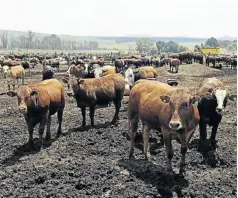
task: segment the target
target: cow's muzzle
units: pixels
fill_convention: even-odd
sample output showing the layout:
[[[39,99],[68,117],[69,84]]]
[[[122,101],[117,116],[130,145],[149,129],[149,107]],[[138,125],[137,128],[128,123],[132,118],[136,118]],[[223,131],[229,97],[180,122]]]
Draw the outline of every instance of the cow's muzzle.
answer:
[[[69,92],[68,90],[67,95],[70,97],[74,96],[74,93],[70,91]]]
[[[27,112],[27,107],[23,106],[19,106],[18,109],[21,114],[26,114]]]
[[[181,122],[177,121],[170,121],[169,126],[172,130],[178,130],[182,128],[182,126]]]

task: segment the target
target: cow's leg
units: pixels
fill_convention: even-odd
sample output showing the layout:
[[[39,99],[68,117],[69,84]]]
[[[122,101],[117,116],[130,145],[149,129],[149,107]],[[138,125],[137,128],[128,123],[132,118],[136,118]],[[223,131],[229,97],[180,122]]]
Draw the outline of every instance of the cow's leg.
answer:
[[[204,142],[207,138],[207,128],[206,123],[202,120],[199,121],[200,136],[200,141]]]
[[[150,127],[146,126],[148,125],[143,124],[143,132],[144,148],[144,152],[145,158],[146,160],[150,160],[150,156],[149,145],[149,137]]]
[[[60,136],[62,132],[62,128],[60,127],[62,127],[63,113],[63,109],[60,109],[57,113],[58,120],[59,126],[58,124],[57,137],[59,137]]]
[[[172,145],[172,140],[168,137],[165,135],[164,136],[164,140],[166,149],[167,157],[167,161],[168,159],[167,164],[167,169],[169,174],[172,174],[173,173],[172,164],[172,160],[174,153]],[[163,134],[165,134],[164,132]]]
[[[215,150],[216,146],[216,137],[218,126],[220,124],[217,124],[212,127],[212,131],[210,139],[211,145]]]
[[[86,127],[86,107],[81,107],[81,110],[83,119],[82,123],[82,127]]]
[[[46,115],[45,115],[41,118],[39,128],[38,132],[39,131],[40,146],[42,147],[43,141],[43,135],[46,123],[47,123],[48,114]]]
[[[28,146],[29,148],[33,148],[34,147],[33,134],[33,127],[32,122],[26,120],[28,119],[25,118],[28,128],[29,136],[28,142]]]
[[[179,175],[183,177],[185,176],[185,156],[187,151],[187,147],[186,134],[190,134],[191,137],[192,133],[191,135],[192,131],[188,131],[188,133],[185,133],[185,131],[180,134],[181,147],[181,151],[180,149],[181,155],[180,166]],[[188,139],[190,139],[189,137]]]
[[[119,116],[117,115],[119,115],[119,111],[121,107],[121,100],[114,100],[113,102],[115,106],[115,114],[111,122],[113,124],[114,124],[119,120]]]
[[[13,85],[12,84],[13,87],[13,92],[15,90],[16,78],[14,78],[12,79]]]
[[[91,123],[91,127],[94,127],[94,118],[95,110],[95,106],[91,106],[90,109],[90,117]]]
[[[207,138],[207,126],[205,122],[203,121],[205,120],[200,119],[199,124],[200,139],[200,145],[201,149],[204,149],[205,145],[206,147],[205,142]]]
[[[49,116],[47,122],[47,128],[45,140],[48,141],[52,140],[51,139],[51,134],[50,130],[51,122],[51,116]]]
[[[180,176],[183,176],[184,178],[185,172],[185,157],[187,150],[187,145],[185,144],[186,145],[181,145],[181,155],[180,168],[179,172]]]
[[[137,116],[136,116],[130,120],[130,126],[131,124],[130,129],[131,129],[130,134],[130,138],[131,142],[130,147],[129,158],[133,158],[134,150],[134,143],[135,139],[138,126],[138,124],[139,120]]]

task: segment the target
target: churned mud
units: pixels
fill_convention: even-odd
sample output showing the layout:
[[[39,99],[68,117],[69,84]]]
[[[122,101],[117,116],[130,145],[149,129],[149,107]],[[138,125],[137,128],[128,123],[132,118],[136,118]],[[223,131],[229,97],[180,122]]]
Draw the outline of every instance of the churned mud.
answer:
[[[135,197],[147,198],[152,197],[199,197],[221,197],[228,198],[237,196],[236,181],[237,176],[236,172],[237,108],[237,101],[229,101],[226,112],[217,132],[218,147],[216,151],[210,151],[203,155],[198,150],[198,129],[192,139],[186,157],[186,166],[187,174],[185,178],[174,177],[174,182],[166,173],[166,159],[165,148],[160,142],[160,138],[155,130],[151,132],[150,147],[152,157],[150,162],[145,161],[142,152],[142,141],[138,140],[135,151],[135,160],[128,160],[129,142],[125,136],[127,128],[127,103],[128,97],[124,98],[120,114],[120,121],[115,125],[108,124],[114,113],[114,106],[96,110],[95,119],[95,128],[79,129],[82,120],[81,112],[76,106],[75,100],[68,97],[64,113],[63,134],[59,139],[55,139],[57,126],[57,117],[53,115],[51,128],[52,134],[52,143],[44,143],[44,147],[39,151],[27,151],[28,132],[23,116],[19,114],[16,108],[17,99],[5,95],[0,97],[0,197],[43,197],[120,197],[124,198]],[[172,74],[168,72],[168,66],[158,69],[161,75],[167,78],[176,78],[181,86],[191,87],[193,92],[204,78],[214,76],[222,80],[232,94],[236,93],[237,73],[229,68],[223,68],[219,70],[196,64],[180,66],[178,74]],[[173,141],[175,152],[173,160],[173,169],[178,173],[180,154],[180,145]],[[41,79],[40,72],[33,71],[31,78],[27,77],[26,82],[37,82]],[[0,92],[6,91],[6,84],[1,77],[0,82]],[[37,126],[34,132],[36,145],[38,138]],[[91,123],[87,111],[87,124]],[[55,78],[60,79],[63,77],[58,74]],[[38,66],[39,71],[42,66]]]

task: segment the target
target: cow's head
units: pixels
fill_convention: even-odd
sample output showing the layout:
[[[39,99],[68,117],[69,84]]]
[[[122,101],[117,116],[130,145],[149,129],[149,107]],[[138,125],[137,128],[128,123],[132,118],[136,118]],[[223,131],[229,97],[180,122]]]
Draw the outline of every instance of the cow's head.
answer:
[[[68,88],[68,91],[66,92],[69,97],[72,97],[76,95],[73,93],[77,92],[78,88],[79,90],[79,85],[80,83],[79,82],[81,78],[78,78],[74,76],[70,75],[68,75],[68,77],[64,79],[62,79],[63,82],[67,84]]]
[[[223,114],[224,111],[226,107],[228,100],[228,99],[233,101],[238,97],[235,95],[229,95],[227,91],[228,90],[222,89],[217,89],[215,90],[211,90],[210,92],[206,92],[202,94],[201,98],[201,102],[203,99],[203,101],[210,102],[214,103],[215,100],[216,104],[216,112],[219,114]]]
[[[5,79],[6,79],[9,69],[10,69],[9,66],[3,66],[2,69],[3,75]]]
[[[18,109],[20,113],[25,114],[28,112],[28,107],[32,106],[33,104],[36,109],[39,105],[39,103],[38,92],[35,90],[33,90],[27,86],[23,86],[19,88],[17,92],[10,91],[6,94],[12,97],[17,96],[18,102]]]
[[[134,85],[135,81],[135,76],[139,71],[139,69],[136,69],[132,67],[129,67],[125,72],[125,83],[129,85],[131,87]]]
[[[188,89],[180,88],[181,89],[176,89],[172,91],[166,95],[161,96],[160,98],[164,103],[168,103],[169,105],[169,110],[170,114],[169,119],[169,127],[173,130],[178,130],[185,129],[187,125],[189,119],[191,115],[192,109],[192,105],[197,103],[199,99],[199,98],[196,97],[191,95],[190,94]]]

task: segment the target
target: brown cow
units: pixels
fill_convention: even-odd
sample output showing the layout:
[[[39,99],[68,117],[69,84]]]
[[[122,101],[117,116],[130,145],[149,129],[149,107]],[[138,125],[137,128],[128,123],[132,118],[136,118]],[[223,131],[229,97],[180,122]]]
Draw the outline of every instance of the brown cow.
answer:
[[[59,124],[57,132],[58,137],[61,133],[61,126],[62,122],[63,112],[65,105],[64,89],[62,84],[58,80],[54,79],[48,79],[50,80],[45,80],[37,84],[33,84],[25,86],[20,87],[16,93],[11,91],[6,94],[13,97],[17,95],[19,112],[23,114],[25,118],[28,127],[29,135],[29,139],[28,143],[31,148],[34,146],[33,137],[33,130],[36,124],[40,123],[39,130],[39,137],[42,146],[42,138],[44,131],[46,123],[47,123],[46,141],[51,139],[50,127],[51,123],[51,116],[58,112],[58,120]]]
[[[9,66],[5,66],[4,65],[4,69],[6,67],[7,70],[7,74],[5,70],[4,73],[4,74],[7,79],[8,89],[9,91],[10,89],[11,83],[14,91],[15,90],[15,86],[16,82],[16,80],[18,85],[18,81],[20,77],[22,81],[22,85],[24,85],[25,73],[25,72],[24,68],[20,65],[17,66],[11,67],[12,68],[7,68]]]
[[[86,74],[85,69],[83,66],[77,65],[79,66],[73,65],[72,64],[66,72],[66,75],[70,75],[69,74],[74,76],[78,78],[84,78]]]
[[[112,120],[112,124],[116,123],[119,118],[118,116],[121,105],[121,101],[123,97],[125,89],[125,81],[123,75],[119,74],[108,75],[100,78],[90,79],[77,79],[70,75],[69,81],[63,81],[67,83],[70,90],[66,93],[70,96],[74,96],[77,102],[77,106],[81,108],[83,120],[82,127],[86,127],[86,120],[85,115],[86,111],[86,107],[90,107],[90,112],[91,126],[94,126],[94,116],[96,105],[108,105],[112,100],[116,110],[114,116]]]
[[[175,67],[175,72],[178,73],[179,66],[180,64],[180,60],[178,59],[172,59],[170,58],[169,60],[170,70],[172,73]]]
[[[146,159],[150,158],[150,154],[148,148],[149,133],[151,129],[161,130],[165,144],[168,161],[168,169],[169,173],[172,173],[172,167],[171,162],[173,155],[172,140],[177,140],[181,145],[181,153],[182,155],[180,163],[180,175],[184,176],[185,170],[185,155],[187,151],[188,144],[200,119],[197,107],[192,104],[196,99],[190,95],[189,90],[184,88],[175,88],[161,82],[145,80],[140,80],[135,83],[135,85],[130,92],[128,108],[128,120],[129,122],[128,133],[131,137],[130,157],[133,157],[134,149],[134,142],[139,120],[141,119],[143,127],[144,151]]]

